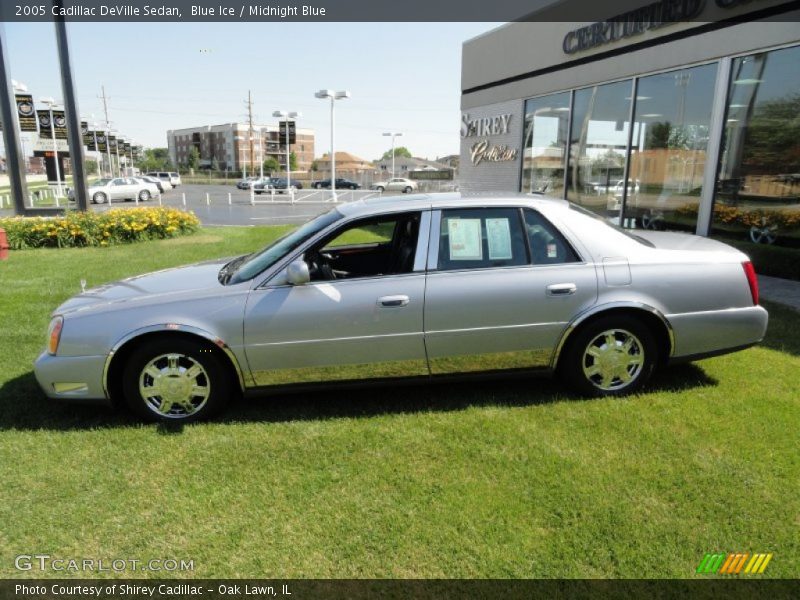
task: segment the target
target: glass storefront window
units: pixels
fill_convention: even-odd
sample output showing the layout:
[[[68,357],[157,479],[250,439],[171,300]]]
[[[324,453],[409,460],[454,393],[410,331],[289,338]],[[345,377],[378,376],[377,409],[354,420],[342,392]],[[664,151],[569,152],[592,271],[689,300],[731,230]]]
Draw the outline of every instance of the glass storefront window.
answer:
[[[629,125],[632,82],[629,80],[575,91],[567,179],[567,198],[598,214],[618,222],[622,195],[622,188],[629,133]]]
[[[568,131],[570,94],[566,92],[535,98],[525,102],[525,123],[523,147],[522,182],[521,188],[523,192],[541,192],[551,196],[563,197],[563,185]]]
[[[694,232],[696,228],[709,136],[709,129],[717,65],[710,64],[646,77],[639,79],[635,106],[630,164],[623,224],[629,227],[680,230]]]
[[[800,247],[800,68],[800,46],[733,59],[721,164],[717,181],[711,233],[730,239],[753,243]]]

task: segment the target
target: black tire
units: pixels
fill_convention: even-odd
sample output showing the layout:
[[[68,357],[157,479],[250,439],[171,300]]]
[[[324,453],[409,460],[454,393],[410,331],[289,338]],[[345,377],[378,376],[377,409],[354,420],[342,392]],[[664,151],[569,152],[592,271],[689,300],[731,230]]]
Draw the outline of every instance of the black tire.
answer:
[[[319,183],[315,183],[314,186],[315,189],[321,189],[322,187],[323,186]]]
[[[182,338],[172,338],[165,336],[144,342],[132,352],[123,370],[122,386],[125,403],[137,415],[147,421],[186,423],[208,419],[223,407],[231,392],[231,382],[215,348],[209,344]],[[170,398],[160,393],[158,380],[150,372],[161,372],[158,379],[174,397]],[[144,397],[139,384],[152,391],[152,396]],[[205,392],[194,395],[194,391],[199,389]],[[193,372],[197,375],[186,375]]]
[[[386,190],[385,189],[383,186],[378,186],[377,185],[376,190],[382,193]]]
[[[150,191],[146,190],[141,190],[138,195],[138,198],[140,202],[144,202],[148,201],[151,197]]]
[[[102,192],[97,192],[93,195],[92,200],[92,202],[96,204],[104,204],[107,202],[108,198],[106,194]]]
[[[412,187],[408,186],[404,188],[403,193],[410,193],[413,191]]]
[[[626,315],[610,315],[593,321],[579,328],[570,338],[559,361],[559,374],[564,382],[582,395],[595,397],[610,396],[623,396],[640,390],[650,378],[658,362],[658,347],[653,334],[644,322],[634,317]],[[613,344],[608,342],[613,338]]]

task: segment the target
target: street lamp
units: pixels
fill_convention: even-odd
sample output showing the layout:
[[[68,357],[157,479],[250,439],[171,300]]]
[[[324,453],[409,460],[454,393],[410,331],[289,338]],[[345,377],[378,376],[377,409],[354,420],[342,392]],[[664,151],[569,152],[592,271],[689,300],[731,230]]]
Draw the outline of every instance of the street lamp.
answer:
[[[290,163],[290,146],[289,123],[289,119],[296,119],[303,116],[298,112],[288,112],[280,110],[273,111],[273,117],[280,118],[285,118],[286,128],[286,169],[287,177],[286,190],[288,194],[292,183],[290,177],[291,172]]]
[[[336,202],[336,186],[335,159],[335,132],[334,109],[335,101],[352,97],[350,92],[346,90],[333,92],[334,90],[324,89],[315,93],[316,98],[321,99],[330,98],[331,102],[331,148],[330,152],[331,158],[331,181],[332,199]]]
[[[396,177],[395,176],[395,141],[396,137],[402,136],[402,133],[389,132],[385,132],[381,135],[392,138],[392,148],[391,152],[392,156],[392,178]]]
[[[51,97],[40,98],[40,102],[48,107],[51,133],[51,138],[54,150],[54,157],[57,186],[57,196],[62,197],[62,187],[57,144],[55,134],[55,125],[53,115],[53,110],[56,105],[55,100]]]

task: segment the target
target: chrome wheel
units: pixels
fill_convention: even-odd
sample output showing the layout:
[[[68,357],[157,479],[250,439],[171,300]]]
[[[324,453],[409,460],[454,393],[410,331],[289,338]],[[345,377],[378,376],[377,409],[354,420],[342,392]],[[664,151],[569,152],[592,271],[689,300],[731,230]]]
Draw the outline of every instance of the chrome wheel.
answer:
[[[615,391],[624,389],[636,381],[642,371],[645,361],[644,345],[635,335],[625,329],[609,329],[595,336],[585,349],[582,359],[582,367],[584,376],[596,388],[603,391]]]
[[[158,356],[147,363],[141,371],[139,378],[139,392],[147,407],[159,417],[174,418],[186,418],[201,410],[208,400],[211,393],[210,378],[204,367],[196,360],[184,354],[171,353]]]

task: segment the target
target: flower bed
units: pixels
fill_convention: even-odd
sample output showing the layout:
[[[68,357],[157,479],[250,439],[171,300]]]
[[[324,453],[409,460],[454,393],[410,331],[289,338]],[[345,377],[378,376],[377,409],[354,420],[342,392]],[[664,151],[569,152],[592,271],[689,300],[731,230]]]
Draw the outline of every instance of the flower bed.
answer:
[[[193,233],[198,229],[200,222],[194,213],[163,207],[114,209],[103,212],[90,212],[70,211],[65,216],[56,218],[22,217],[0,218],[0,228],[5,229],[10,247],[16,249],[43,247],[68,247],[107,246],[117,244],[175,237]]]

